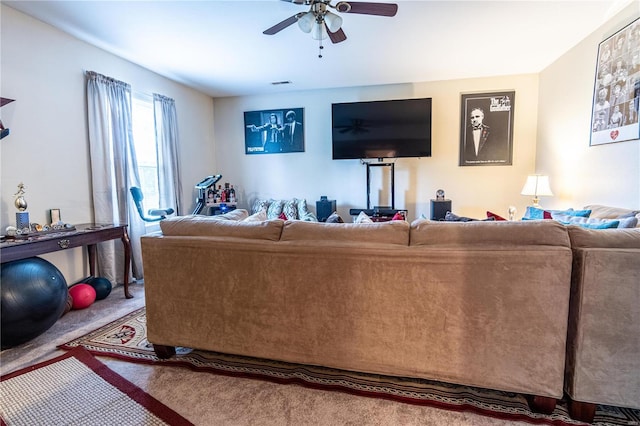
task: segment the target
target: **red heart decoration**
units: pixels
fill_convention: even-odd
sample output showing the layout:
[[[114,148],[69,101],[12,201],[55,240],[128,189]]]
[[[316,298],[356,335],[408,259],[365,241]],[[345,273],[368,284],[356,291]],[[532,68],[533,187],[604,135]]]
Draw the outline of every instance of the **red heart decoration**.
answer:
[[[610,137],[614,140],[618,137],[619,133],[619,131],[618,130],[614,130],[610,132]]]

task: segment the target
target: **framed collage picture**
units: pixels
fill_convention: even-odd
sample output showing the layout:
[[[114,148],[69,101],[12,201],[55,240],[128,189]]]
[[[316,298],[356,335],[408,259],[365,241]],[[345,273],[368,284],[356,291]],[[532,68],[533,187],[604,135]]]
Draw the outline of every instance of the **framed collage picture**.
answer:
[[[303,108],[289,108],[283,109],[244,112],[245,136],[245,154],[260,154],[304,152],[304,123]]]
[[[590,146],[640,139],[640,131],[638,114],[640,91],[640,17],[600,43],[598,47],[597,63],[592,106]]]
[[[462,94],[461,107],[460,152],[460,166],[486,166],[511,165],[513,154],[513,128],[515,91],[472,94]]]

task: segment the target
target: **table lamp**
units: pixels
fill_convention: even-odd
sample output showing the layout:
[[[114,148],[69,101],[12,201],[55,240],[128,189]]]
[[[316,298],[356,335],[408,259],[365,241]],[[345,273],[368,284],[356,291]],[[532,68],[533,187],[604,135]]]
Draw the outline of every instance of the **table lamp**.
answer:
[[[521,195],[526,195],[533,196],[533,206],[539,208],[539,196],[553,196],[549,183],[549,176],[543,175],[529,175],[521,192]]]

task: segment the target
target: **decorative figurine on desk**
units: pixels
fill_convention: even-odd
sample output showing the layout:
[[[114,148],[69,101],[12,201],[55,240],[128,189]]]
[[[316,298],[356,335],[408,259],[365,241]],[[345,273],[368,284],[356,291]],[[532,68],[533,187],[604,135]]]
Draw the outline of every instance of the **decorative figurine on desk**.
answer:
[[[25,193],[25,185],[21,182],[18,186],[18,192],[13,196],[16,196],[14,203],[15,207],[20,211],[16,215],[16,226],[18,230],[22,230],[26,227],[28,233],[30,225],[29,218],[29,213],[25,211],[27,208],[27,202],[24,197]]]
[[[440,189],[439,188],[436,192],[436,199],[437,201],[441,201],[445,200],[445,194],[444,190]]]
[[[509,206],[508,211],[508,217],[510,221],[512,221],[516,218],[515,217],[517,210],[515,206]]]

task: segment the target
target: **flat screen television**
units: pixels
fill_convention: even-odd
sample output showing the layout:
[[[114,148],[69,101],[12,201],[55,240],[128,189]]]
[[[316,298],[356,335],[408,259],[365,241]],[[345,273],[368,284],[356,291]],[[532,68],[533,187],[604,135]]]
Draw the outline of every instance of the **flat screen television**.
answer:
[[[415,99],[389,100],[342,103],[332,103],[332,156],[333,160],[342,159],[355,159],[413,157],[431,157],[431,118],[432,98],[419,98]]]

